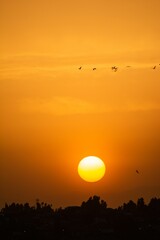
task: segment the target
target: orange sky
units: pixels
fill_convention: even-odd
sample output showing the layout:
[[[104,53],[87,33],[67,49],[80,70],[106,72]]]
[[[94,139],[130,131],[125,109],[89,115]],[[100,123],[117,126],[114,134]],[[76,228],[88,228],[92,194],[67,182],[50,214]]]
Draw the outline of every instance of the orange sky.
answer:
[[[16,201],[21,202],[28,201],[32,203],[38,198],[49,203],[53,203],[53,207],[79,204],[90,196],[97,194],[106,200],[110,206],[117,206],[125,201],[143,196],[147,200],[152,197],[160,195],[160,177],[159,173],[160,165],[160,150],[159,146],[160,138],[160,52],[160,0],[129,1],[123,0],[108,1],[104,0],[81,1],[71,0],[30,0],[26,1],[16,0],[0,0],[0,102],[1,106],[0,129],[1,136],[0,143],[0,207],[6,202]],[[95,155],[102,158],[106,165],[106,175],[102,180],[96,183],[87,183],[80,179],[77,173],[77,166],[80,160],[87,155]],[[117,72],[112,72],[111,68],[114,64],[119,67]],[[135,172],[136,168],[141,172],[138,176]],[[81,71],[77,70],[79,66],[83,66]],[[91,69],[97,67],[96,72]],[[156,65],[156,70],[151,69]]]

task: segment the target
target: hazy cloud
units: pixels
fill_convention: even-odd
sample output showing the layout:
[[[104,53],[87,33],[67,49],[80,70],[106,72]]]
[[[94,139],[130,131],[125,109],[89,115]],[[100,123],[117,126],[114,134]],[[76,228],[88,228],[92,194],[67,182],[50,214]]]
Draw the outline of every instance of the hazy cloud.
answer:
[[[130,103],[122,104],[118,106],[115,104],[116,105],[104,104],[99,104],[76,98],[66,97],[55,97],[51,99],[25,99],[19,103],[20,112],[21,111],[27,113],[41,113],[45,114],[62,115],[83,114],[94,114],[112,112],[121,112],[125,111],[130,112],[139,111],[143,111],[160,110],[160,104],[156,103],[149,102],[147,103],[143,102],[138,104],[134,103]]]

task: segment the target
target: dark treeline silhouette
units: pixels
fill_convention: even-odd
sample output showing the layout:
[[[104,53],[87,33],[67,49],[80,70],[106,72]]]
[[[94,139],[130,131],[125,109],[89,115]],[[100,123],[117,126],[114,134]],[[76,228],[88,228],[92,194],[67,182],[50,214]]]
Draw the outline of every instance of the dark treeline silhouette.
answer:
[[[136,204],[132,200],[115,209],[108,208],[107,203],[98,196],[92,196],[86,202],[82,202],[81,206],[73,206],[53,210],[52,206],[46,203],[37,201],[35,206],[31,206],[27,203],[23,204],[13,203],[9,205],[7,204],[0,210],[0,239],[9,240],[55,240],[63,240],[67,239],[74,240],[88,240],[92,239],[101,240],[128,240],[133,239],[137,240],[141,239],[152,240],[160,240],[160,199],[156,198],[152,198],[148,204],[146,205],[143,198],[139,198]]]

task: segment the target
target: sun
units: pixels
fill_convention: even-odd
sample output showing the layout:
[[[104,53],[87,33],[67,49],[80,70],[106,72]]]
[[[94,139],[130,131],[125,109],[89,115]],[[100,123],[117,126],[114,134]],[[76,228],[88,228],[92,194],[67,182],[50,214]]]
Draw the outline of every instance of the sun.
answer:
[[[88,182],[96,182],[100,180],[104,176],[105,172],[105,165],[103,161],[99,158],[95,156],[89,156],[84,158],[79,162],[78,169],[78,173],[80,177],[84,180]]]

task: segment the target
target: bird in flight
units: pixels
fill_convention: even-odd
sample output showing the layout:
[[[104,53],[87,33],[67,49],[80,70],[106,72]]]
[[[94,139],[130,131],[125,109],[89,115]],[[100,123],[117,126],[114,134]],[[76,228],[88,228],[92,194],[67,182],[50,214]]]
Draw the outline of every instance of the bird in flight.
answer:
[[[139,172],[140,171],[136,170],[136,173],[139,174]]]
[[[153,68],[155,71],[156,67],[156,66],[154,66]]]
[[[82,66],[81,66],[77,69],[81,70],[82,68]]]
[[[118,67],[114,66],[112,66],[111,68],[115,73],[118,69]]]
[[[97,69],[95,68],[93,68],[93,71]]]

